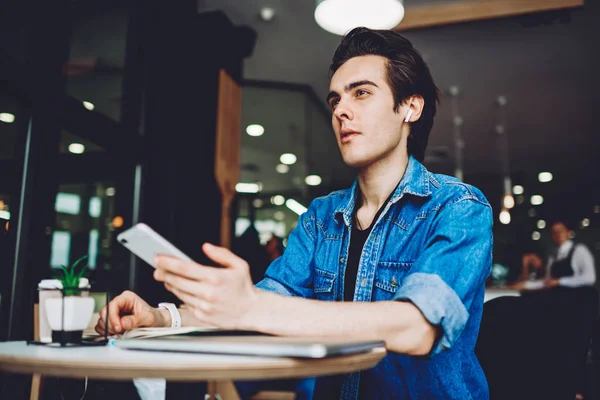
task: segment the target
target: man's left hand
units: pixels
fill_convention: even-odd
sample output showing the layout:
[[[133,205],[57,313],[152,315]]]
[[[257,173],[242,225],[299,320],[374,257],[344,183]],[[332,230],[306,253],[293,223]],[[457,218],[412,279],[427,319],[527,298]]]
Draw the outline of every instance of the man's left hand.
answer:
[[[166,288],[193,310],[195,316],[202,321],[215,326],[228,329],[243,329],[244,323],[256,300],[258,291],[253,285],[249,271],[248,263],[225,248],[205,243],[202,248],[204,252],[218,267],[207,266],[167,256],[157,256],[156,261],[157,268],[154,273],[154,278],[158,281],[164,283]]]

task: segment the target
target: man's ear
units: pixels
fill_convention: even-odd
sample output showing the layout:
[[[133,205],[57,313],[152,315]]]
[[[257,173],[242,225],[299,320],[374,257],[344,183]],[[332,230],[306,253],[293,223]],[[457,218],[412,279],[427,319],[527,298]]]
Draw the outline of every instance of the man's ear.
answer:
[[[406,110],[404,118],[407,120],[404,122],[414,122],[420,119],[424,106],[424,99],[418,95],[414,95],[407,99],[402,108]],[[409,110],[412,112],[408,115]]]

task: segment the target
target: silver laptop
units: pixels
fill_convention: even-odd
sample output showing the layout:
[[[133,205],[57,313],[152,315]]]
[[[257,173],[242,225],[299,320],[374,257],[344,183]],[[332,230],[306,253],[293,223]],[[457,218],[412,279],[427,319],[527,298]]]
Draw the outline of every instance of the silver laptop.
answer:
[[[182,352],[222,354],[283,357],[314,358],[319,358],[367,352],[376,347],[385,347],[385,341],[351,341],[347,340],[292,338],[263,335],[250,336],[246,335],[238,336],[197,336],[175,335],[144,339],[115,339],[115,345],[123,349]]]

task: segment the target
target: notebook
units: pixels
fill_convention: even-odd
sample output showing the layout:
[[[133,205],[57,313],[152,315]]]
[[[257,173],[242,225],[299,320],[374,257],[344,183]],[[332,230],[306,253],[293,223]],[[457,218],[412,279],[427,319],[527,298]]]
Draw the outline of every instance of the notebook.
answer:
[[[178,352],[240,355],[278,357],[317,358],[322,358],[367,352],[377,347],[385,347],[385,341],[363,341],[336,339],[317,339],[282,337],[245,332],[241,334],[232,331],[228,334],[212,335],[176,335],[146,338],[139,338],[131,339],[123,338],[115,340],[115,346],[123,349],[134,350],[169,351]]]

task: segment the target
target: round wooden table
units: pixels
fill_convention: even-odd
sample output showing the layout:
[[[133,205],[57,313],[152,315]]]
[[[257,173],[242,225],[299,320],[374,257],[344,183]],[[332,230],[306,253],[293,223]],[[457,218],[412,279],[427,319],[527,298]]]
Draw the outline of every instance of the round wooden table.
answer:
[[[164,378],[170,381],[254,380],[311,377],[351,372],[372,368],[387,354],[385,348],[379,347],[364,353],[317,359],[307,359],[203,354],[126,350],[120,349],[113,346],[89,347],[54,348],[28,344],[24,341],[0,343],[0,371],[28,374],[39,374],[58,377],[107,379],[112,380],[130,380],[136,378]]]

